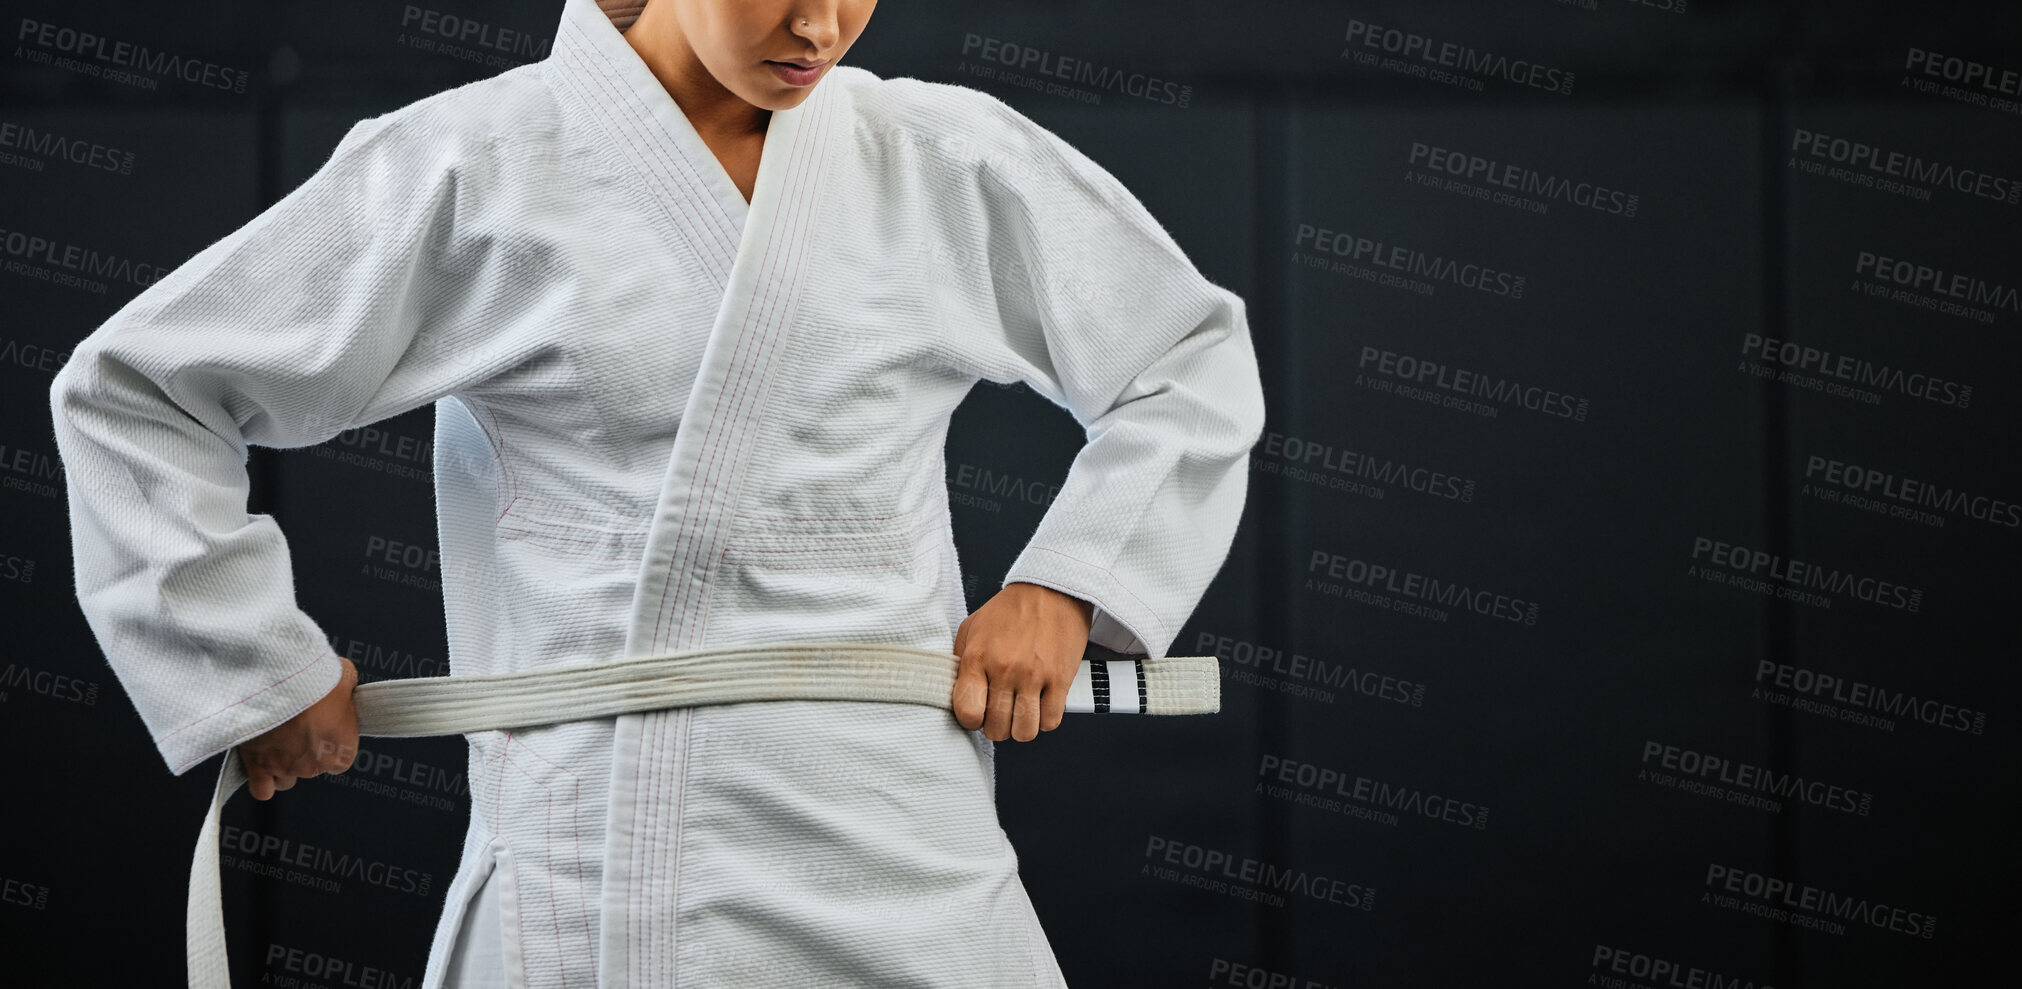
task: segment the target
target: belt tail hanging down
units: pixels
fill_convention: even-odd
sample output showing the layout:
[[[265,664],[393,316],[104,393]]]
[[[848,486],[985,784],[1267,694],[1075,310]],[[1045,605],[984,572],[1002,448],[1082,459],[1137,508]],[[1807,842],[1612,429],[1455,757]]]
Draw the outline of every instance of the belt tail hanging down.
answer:
[[[356,686],[353,696],[360,736],[417,737],[519,728],[685,706],[771,700],[833,700],[913,703],[948,708],[960,660],[952,654],[910,647],[859,643],[789,643],[768,645],[711,647],[658,655],[505,674],[376,681]],[[1067,695],[1068,713],[1210,714],[1219,711],[1219,674],[1216,657],[1083,659]],[[222,808],[247,778],[236,747],[227,751],[193,858],[186,921],[190,989],[230,989],[222,910],[219,839]]]

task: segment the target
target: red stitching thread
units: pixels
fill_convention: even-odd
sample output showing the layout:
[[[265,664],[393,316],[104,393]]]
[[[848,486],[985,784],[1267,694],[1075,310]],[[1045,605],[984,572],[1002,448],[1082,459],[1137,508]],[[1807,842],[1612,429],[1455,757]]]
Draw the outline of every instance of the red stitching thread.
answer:
[[[510,762],[515,770],[541,789],[545,803],[545,812],[541,830],[545,865],[548,875],[552,876],[554,872],[552,846],[553,795],[551,791],[540,779],[513,760],[509,752],[502,762]],[[559,951],[560,934],[558,901],[550,888],[548,894],[554,940],[560,961],[563,986],[568,986],[566,953]],[[524,907],[526,902],[522,899],[519,904]],[[515,875],[515,888],[519,884]]]
[[[494,447],[495,456],[498,460],[502,480],[505,482],[506,493],[512,496],[505,509],[501,510],[499,518],[503,518],[504,514],[518,500],[517,483],[511,474],[505,452],[504,430],[499,426],[494,412],[489,405],[480,402],[480,407],[492,424],[492,430],[485,430],[481,422],[480,427]],[[492,435],[496,430],[496,438]]]
[[[286,676],[211,713],[186,724],[161,737],[164,744],[169,738],[196,725],[215,717],[272,689],[318,664],[326,657],[335,657],[336,653],[328,651],[326,644],[323,651],[307,664]],[[263,730],[245,737],[254,737]]]
[[[579,865],[582,859],[580,850],[582,845],[580,820],[576,817],[575,808],[579,803],[581,777],[566,766],[551,759],[521,740],[520,749],[570,777],[571,795],[571,860]],[[579,893],[587,899],[587,891],[584,887],[581,868],[576,868]],[[586,926],[583,933],[588,943],[589,933]],[[557,929],[557,947],[561,937]],[[588,955],[594,959],[594,950]],[[566,970],[564,970],[564,981],[566,986]],[[549,789],[542,783],[544,790]],[[514,768],[519,768],[517,761]]]

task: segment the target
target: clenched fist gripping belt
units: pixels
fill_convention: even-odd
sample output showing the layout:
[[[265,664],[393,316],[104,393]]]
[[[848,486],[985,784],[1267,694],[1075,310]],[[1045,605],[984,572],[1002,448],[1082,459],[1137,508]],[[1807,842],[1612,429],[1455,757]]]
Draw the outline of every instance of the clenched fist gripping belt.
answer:
[[[959,657],[927,649],[855,643],[796,643],[779,645],[712,647],[630,659],[506,674],[377,681],[356,686],[353,697],[361,736],[414,737],[512,729],[667,708],[754,701],[831,700],[909,703],[950,708]],[[1208,714],[1219,710],[1219,677],[1214,656],[1083,660],[1067,696],[1066,711],[1079,713]],[[187,912],[188,965],[191,989],[228,989],[230,984],[220,891],[219,842],[222,808],[247,777],[236,747],[225,754],[213,800],[199,836],[192,865]]]

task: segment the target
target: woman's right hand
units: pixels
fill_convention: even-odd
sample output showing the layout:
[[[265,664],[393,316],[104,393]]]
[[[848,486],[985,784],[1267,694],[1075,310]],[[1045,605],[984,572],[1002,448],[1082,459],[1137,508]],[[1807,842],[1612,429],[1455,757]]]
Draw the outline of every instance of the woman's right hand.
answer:
[[[237,747],[248,778],[247,786],[254,799],[268,800],[276,790],[292,789],[298,778],[346,771],[351,767],[358,748],[357,718],[352,696],[358,677],[354,664],[340,655],[342,667],[338,684],[324,697],[289,720]]]

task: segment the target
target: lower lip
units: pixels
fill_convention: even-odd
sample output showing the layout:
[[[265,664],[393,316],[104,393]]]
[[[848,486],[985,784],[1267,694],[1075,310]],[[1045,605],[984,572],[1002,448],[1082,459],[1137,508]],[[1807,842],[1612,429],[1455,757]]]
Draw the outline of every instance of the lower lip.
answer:
[[[792,86],[806,86],[814,84],[821,76],[830,63],[825,63],[809,68],[803,68],[785,63],[767,61],[767,65],[779,79]]]

